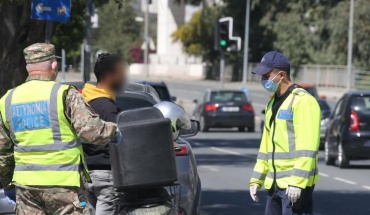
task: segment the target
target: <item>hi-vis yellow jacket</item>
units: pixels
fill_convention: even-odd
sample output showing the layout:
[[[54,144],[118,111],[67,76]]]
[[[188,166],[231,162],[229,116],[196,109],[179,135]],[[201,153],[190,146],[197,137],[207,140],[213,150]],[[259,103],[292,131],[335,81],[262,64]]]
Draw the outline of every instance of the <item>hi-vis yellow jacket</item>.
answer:
[[[310,187],[317,183],[319,179],[317,163],[318,159],[318,150],[320,138],[320,129],[321,111],[316,99],[303,89],[297,87],[285,100],[280,107],[276,115],[275,121],[270,125],[270,119],[272,115],[272,106],[274,102],[274,96],[270,101],[266,109],[266,120],[256,165],[255,165],[250,184],[258,184],[259,187],[263,185],[267,189],[271,188],[275,180],[278,187],[284,189],[289,185],[302,188]]]
[[[71,86],[65,85],[61,85],[52,81],[45,81],[33,80],[19,86],[9,91],[0,101],[0,109],[4,124],[10,132],[10,136],[14,144],[14,152],[15,166],[13,180],[19,184],[23,185],[50,186],[67,186],[80,187],[80,172],[81,166],[84,162],[83,152],[81,142],[72,127],[65,114],[64,101],[64,92]]]

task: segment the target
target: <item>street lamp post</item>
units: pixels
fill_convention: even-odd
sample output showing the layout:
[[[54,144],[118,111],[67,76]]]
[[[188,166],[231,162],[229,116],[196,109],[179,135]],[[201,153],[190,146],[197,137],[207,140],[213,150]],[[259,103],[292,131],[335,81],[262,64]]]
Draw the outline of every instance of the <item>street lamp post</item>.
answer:
[[[145,25],[144,34],[145,44],[144,55],[145,73],[145,77],[148,78],[149,76],[149,5],[151,0],[146,0],[145,18]]]
[[[354,0],[351,0],[350,3],[350,10],[349,21],[348,40],[348,45],[347,64],[347,75],[348,79],[347,88],[349,90],[351,90],[352,80],[352,67],[353,49],[353,28],[354,10]]]
[[[246,3],[246,14],[245,29],[244,46],[244,55],[243,70],[243,74],[242,83],[245,84],[247,83],[248,62],[248,57],[249,41],[249,37],[250,13],[250,0],[247,0]]]

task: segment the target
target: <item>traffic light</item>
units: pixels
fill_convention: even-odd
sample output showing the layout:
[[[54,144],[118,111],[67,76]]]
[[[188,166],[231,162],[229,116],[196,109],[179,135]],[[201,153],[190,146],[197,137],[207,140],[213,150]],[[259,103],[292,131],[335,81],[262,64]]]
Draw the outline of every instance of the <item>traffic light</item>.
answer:
[[[221,22],[223,23],[219,23],[219,39],[218,44],[219,42],[219,47],[223,50],[227,50],[227,47],[228,49],[230,43],[229,32],[229,22]]]

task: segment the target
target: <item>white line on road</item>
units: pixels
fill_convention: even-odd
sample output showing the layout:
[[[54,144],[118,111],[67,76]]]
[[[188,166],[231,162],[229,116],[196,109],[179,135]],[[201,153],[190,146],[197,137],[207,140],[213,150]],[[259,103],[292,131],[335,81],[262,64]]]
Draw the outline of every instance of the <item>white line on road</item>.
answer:
[[[319,172],[319,175],[323,177],[331,177],[329,175],[321,172]]]
[[[199,166],[199,167],[207,169],[211,171],[214,171],[215,172],[220,170],[216,168],[211,166]]]
[[[241,153],[229,150],[223,149],[216,147],[211,147],[212,150],[225,153],[235,155],[241,155]]]
[[[361,186],[365,189],[370,190],[370,186]]]
[[[345,183],[353,185],[357,185],[357,183],[352,181],[337,177],[334,177],[334,180],[340,181]]]
[[[198,142],[192,141],[193,145],[196,146],[201,146],[202,144]]]

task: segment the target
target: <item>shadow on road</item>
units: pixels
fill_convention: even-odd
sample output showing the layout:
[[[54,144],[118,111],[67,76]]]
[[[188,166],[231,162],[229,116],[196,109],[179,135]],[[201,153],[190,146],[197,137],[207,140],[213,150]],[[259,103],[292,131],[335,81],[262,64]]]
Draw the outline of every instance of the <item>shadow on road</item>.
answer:
[[[215,191],[202,191],[202,211],[208,215],[242,215],[246,214],[251,215],[263,215],[264,213],[267,193],[264,191],[260,192],[260,203],[253,203],[250,198],[248,191]],[[365,192],[359,193],[349,193],[346,191],[340,192],[334,192],[318,191],[314,193],[314,215],[347,215],[351,214],[356,215],[361,215],[370,214],[370,203],[369,205],[370,193]]]

